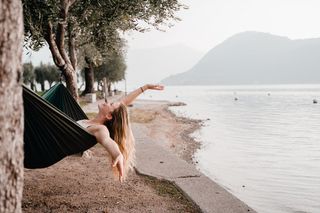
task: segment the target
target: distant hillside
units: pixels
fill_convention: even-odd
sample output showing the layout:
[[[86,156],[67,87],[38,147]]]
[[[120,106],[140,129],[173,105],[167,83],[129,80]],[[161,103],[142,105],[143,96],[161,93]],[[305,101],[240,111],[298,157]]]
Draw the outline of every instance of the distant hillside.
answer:
[[[162,82],[167,85],[204,85],[227,84],[276,84],[299,83],[320,83],[320,39],[291,40],[287,38],[264,33],[254,32],[245,32],[233,36],[211,50],[190,70],[182,73],[165,78]]]
[[[178,44],[164,47],[144,49],[129,49],[127,56],[127,83],[130,85],[139,85],[147,83],[157,83],[167,76],[171,74],[175,74],[180,73],[193,67],[200,59],[204,54],[186,46]]]

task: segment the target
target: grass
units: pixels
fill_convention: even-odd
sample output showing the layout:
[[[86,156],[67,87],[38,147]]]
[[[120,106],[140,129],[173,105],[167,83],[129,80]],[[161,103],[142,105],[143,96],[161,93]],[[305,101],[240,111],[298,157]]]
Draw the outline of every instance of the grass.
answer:
[[[87,103],[84,99],[79,99],[79,104],[81,108],[85,106]]]
[[[42,96],[46,91],[47,90],[43,91],[36,91],[36,93],[37,95]]]
[[[156,178],[149,176],[147,176],[141,175],[145,177],[144,178],[147,184],[151,186],[156,192],[159,196],[165,197],[169,197],[177,201],[184,206],[184,210],[180,209],[182,213],[183,212],[201,212],[199,208],[192,202],[188,200],[185,196],[172,182],[165,180],[160,180]]]

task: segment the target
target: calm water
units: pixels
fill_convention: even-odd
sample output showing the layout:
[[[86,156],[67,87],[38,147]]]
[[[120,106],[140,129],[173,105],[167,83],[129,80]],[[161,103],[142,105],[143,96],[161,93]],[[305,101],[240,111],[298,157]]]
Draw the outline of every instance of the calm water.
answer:
[[[198,167],[201,171],[259,212],[320,212],[320,85],[280,85],[278,86],[201,86],[169,87],[163,92],[147,92],[142,98],[185,102],[188,106],[178,107],[173,107],[172,110],[179,115],[200,119],[207,119],[203,128],[194,134],[197,140],[201,141],[202,147],[195,155]],[[313,99],[318,99],[319,104],[313,104]]]

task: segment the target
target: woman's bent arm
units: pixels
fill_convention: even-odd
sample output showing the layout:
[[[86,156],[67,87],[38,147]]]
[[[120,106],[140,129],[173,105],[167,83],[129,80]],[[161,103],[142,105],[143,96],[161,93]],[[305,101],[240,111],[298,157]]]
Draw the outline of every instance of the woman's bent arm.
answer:
[[[161,85],[147,84],[133,91],[126,96],[120,100],[123,104],[127,105],[127,106],[131,104],[140,94],[149,89],[156,90],[163,90],[164,87]]]

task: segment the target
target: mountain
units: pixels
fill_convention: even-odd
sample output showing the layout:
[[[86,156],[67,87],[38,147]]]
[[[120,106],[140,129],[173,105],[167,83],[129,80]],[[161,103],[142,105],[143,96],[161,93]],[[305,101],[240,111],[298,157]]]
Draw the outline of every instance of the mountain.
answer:
[[[198,51],[183,45],[177,44],[168,46],[155,48],[135,49],[130,49],[128,50],[126,62],[127,62],[127,83],[132,86],[135,85],[141,86],[141,84],[150,83],[158,83],[164,78],[169,75],[174,74],[180,73],[184,71],[189,69],[197,63],[204,54]]]
[[[287,38],[259,32],[243,32],[235,35],[213,48],[192,68],[188,71],[165,78],[161,82],[167,85],[199,85],[234,84],[288,84],[311,83],[320,83],[320,38],[299,40],[291,40]]]

